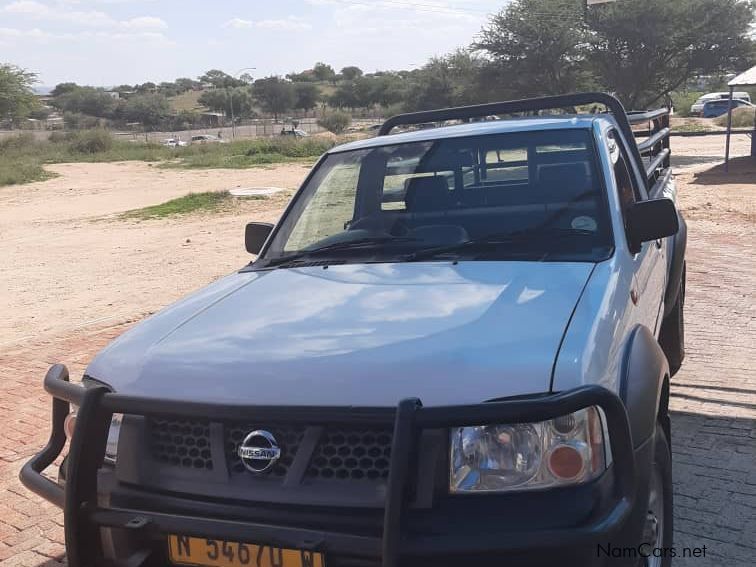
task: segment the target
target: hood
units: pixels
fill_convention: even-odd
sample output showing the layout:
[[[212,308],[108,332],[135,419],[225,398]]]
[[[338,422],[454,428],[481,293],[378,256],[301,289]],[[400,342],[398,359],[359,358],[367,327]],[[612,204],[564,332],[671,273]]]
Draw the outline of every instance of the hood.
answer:
[[[521,262],[462,262],[458,264],[432,262],[333,266],[234,273],[132,328],[97,356],[86,373],[125,394],[182,400],[251,405],[392,406],[407,397],[419,397],[426,406],[475,403],[498,398],[549,391],[555,356],[572,313],[594,264]]]

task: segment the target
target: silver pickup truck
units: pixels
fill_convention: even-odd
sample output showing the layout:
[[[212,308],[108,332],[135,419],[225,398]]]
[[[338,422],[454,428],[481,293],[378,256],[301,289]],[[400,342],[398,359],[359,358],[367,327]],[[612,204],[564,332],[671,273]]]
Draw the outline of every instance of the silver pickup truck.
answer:
[[[677,212],[670,166],[668,110],[629,113],[609,94],[589,93],[457,108],[398,116],[385,123],[377,137],[335,147],[318,161],[276,226],[252,222],[246,229],[246,247],[257,260],[133,327],[93,359],[80,384],[70,382],[65,366],[52,366],[43,383],[54,399],[50,443],[20,471],[24,485],[64,508],[68,566],[347,567],[553,565],[670,565],[673,549],[669,385],[684,356],[685,225]],[[64,453],[57,480],[41,473]],[[590,114],[566,113],[582,108],[594,108]],[[413,124],[440,126],[412,131]]]

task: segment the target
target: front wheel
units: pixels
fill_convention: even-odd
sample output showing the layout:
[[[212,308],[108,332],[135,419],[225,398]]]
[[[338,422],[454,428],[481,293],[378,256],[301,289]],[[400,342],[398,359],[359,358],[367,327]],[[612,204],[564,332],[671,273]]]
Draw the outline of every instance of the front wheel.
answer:
[[[655,445],[654,460],[650,479],[646,518],[640,549],[644,556],[639,563],[639,567],[670,567],[672,560],[671,554],[673,539],[673,506],[672,483],[672,466],[670,448],[669,444],[661,424],[657,423],[654,441]]]

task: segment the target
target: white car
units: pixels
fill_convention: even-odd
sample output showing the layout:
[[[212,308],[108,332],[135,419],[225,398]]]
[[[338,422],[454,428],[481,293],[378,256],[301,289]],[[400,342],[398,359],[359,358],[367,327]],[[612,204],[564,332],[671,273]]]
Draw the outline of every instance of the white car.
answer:
[[[164,146],[173,148],[180,147],[185,147],[189,145],[188,143],[178,138],[167,138],[160,143]]]
[[[709,93],[702,96],[691,106],[690,113],[695,116],[701,116],[703,112],[705,103],[707,102],[724,99],[727,99],[731,96],[729,92],[712,92],[714,93]],[[751,101],[749,93],[744,91],[742,92],[733,92],[733,98],[736,99],[743,100],[750,103]]]

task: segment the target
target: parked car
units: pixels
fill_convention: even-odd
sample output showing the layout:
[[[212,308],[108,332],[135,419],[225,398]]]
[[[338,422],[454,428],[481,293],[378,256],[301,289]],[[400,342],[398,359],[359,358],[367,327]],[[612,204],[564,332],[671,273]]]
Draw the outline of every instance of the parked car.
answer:
[[[200,135],[196,135],[191,137],[191,144],[201,144],[222,143],[226,143],[228,141],[213,135],[204,134]]]
[[[705,118],[712,118],[727,114],[730,104],[729,98],[724,100],[715,100],[706,102],[703,106],[702,115]],[[732,104],[732,108],[750,107],[754,109],[754,105],[747,101],[738,99],[733,99]]]
[[[296,128],[292,127],[290,128],[282,128],[280,135],[283,136],[291,136],[296,138],[300,138],[309,137],[309,135],[306,131]]]
[[[707,102],[725,99],[729,99],[731,93],[727,92],[715,92],[713,93],[709,93],[702,96],[692,105],[690,111],[692,115],[698,116],[702,116],[704,108],[704,104]],[[750,94],[744,91],[742,92],[733,92],[733,98],[746,101],[751,103]]]
[[[63,508],[68,565],[276,565],[284,567],[362,566],[531,565],[639,565],[637,556],[602,554],[600,549],[669,549],[673,541],[669,398],[670,382],[684,356],[685,226],[674,204],[675,186],[669,166],[668,110],[629,115],[609,94],[587,93],[421,113],[426,122],[604,104],[611,113],[490,120],[391,135],[393,128],[415,124],[416,115],[396,116],[384,124],[377,137],[335,147],[319,160],[277,225],[250,222],[245,233],[246,248],[255,261],[135,326],[100,353],[88,366],[81,384],[70,382],[65,366],[53,365],[44,380],[54,400],[50,443],[21,469],[23,484]],[[60,456],[68,438],[71,443],[56,480],[40,474]],[[655,123],[649,141],[636,143],[631,125]],[[670,566],[670,554],[645,565]]]
[[[160,143],[164,146],[175,148],[178,147],[184,147],[189,145],[187,142],[183,141],[179,138],[167,138]]]

